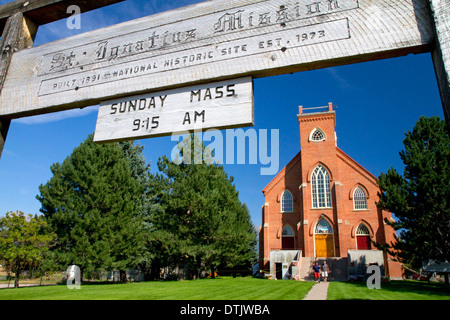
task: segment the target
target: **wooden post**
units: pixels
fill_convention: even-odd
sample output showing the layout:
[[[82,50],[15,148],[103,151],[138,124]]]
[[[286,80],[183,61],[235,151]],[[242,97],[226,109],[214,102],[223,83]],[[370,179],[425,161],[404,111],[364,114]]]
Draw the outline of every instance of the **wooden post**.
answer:
[[[0,158],[2,153],[6,138],[10,124],[11,120],[10,119],[0,118]]]
[[[438,83],[444,113],[447,124],[447,128],[450,134],[450,18],[450,2],[441,0],[430,0],[430,4],[435,23],[436,41],[434,49],[432,52],[432,56]]]
[[[79,6],[81,12],[85,12],[123,1],[124,0],[99,0],[95,1],[75,0],[31,0],[27,1],[17,0],[0,6],[0,31],[2,34],[0,41],[0,96],[2,91],[12,58],[13,53],[32,46],[34,41],[38,26],[48,23],[67,18],[67,8],[70,4]],[[8,116],[0,117],[0,158],[2,153],[11,120]]]
[[[6,77],[13,53],[22,49],[27,48],[32,46],[37,30],[37,26],[19,12],[8,18],[0,40],[0,95]],[[0,118],[0,158],[2,153],[11,120],[7,118]]]

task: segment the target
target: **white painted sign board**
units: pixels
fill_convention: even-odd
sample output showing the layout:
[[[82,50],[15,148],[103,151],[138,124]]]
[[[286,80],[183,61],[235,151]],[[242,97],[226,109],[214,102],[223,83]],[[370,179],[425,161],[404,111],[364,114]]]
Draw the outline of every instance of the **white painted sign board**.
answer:
[[[0,99],[0,117],[14,118],[98,104],[107,100],[203,83],[249,76],[255,78],[332,66],[430,51],[436,37],[428,0],[214,0],[158,14],[23,50],[13,54]]]
[[[102,103],[100,106],[94,138],[94,142],[104,142],[126,140],[161,136],[208,128],[225,128],[250,126],[254,124],[253,82],[251,76],[239,79],[223,81],[209,84],[199,85],[117,99]]]

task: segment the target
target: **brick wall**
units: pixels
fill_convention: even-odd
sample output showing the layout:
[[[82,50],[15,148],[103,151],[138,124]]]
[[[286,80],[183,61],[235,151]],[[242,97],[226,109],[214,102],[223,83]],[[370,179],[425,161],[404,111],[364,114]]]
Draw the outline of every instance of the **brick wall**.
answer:
[[[300,133],[300,151],[263,190],[265,201],[262,209],[263,223],[260,229],[260,265],[267,268],[270,250],[281,250],[281,234],[284,226],[289,225],[295,232],[295,250],[301,250],[304,257],[315,257],[314,229],[318,221],[324,217],[332,226],[334,235],[334,257],[347,257],[347,251],[357,249],[356,230],[361,223],[365,224],[370,232],[370,240],[381,243],[389,243],[394,240],[393,229],[382,222],[386,218],[391,219],[391,213],[380,211],[376,206],[378,187],[374,176],[336,146],[336,135],[335,131],[336,115],[330,103],[325,112],[307,113],[300,107],[298,118]],[[332,202],[330,208],[312,208],[311,181],[311,174],[319,164],[329,172]],[[364,190],[367,196],[367,209],[361,210],[354,210],[353,192],[358,185]],[[286,189],[293,195],[293,212],[281,212],[281,196]],[[325,141],[310,141],[311,134],[318,127],[325,135]],[[397,277],[401,269],[398,265],[390,262],[390,269]],[[372,249],[376,249],[372,244]]]

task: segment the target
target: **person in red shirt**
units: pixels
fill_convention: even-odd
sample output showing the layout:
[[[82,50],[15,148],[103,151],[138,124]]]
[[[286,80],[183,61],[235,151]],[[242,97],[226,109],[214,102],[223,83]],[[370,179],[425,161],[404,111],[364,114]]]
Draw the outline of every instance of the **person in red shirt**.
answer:
[[[314,276],[317,283],[321,282],[320,281],[320,268],[317,261],[316,263],[315,261],[315,265],[313,266]]]

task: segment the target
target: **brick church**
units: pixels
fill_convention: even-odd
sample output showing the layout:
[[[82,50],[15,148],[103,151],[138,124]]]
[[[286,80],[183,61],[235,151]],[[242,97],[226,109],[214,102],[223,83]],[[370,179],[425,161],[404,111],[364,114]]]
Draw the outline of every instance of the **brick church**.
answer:
[[[298,117],[300,131],[300,151],[262,191],[265,197],[265,202],[262,208],[262,223],[259,234],[259,268],[279,278],[284,276],[283,272],[288,271],[290,275],[300,274],[300,278],[306,278],[314,261],[327,261],[339,269],[333,272],[347,278],[352,274],[357,275],[363,272],[358,266],[375,263],[382,267],[383,275],[393,278],[402,278],[402,265],[392,260],[387,254],[376,249],[373,243],[390,243],[394,241],[394,229],[384,223],[385,218],[392,219],[391,214],[381,210],[376,206],[378,187],[375,176],[337,147],[335,128],[335,112],[330,102],[324,112],[305,113],[300,106]]]

